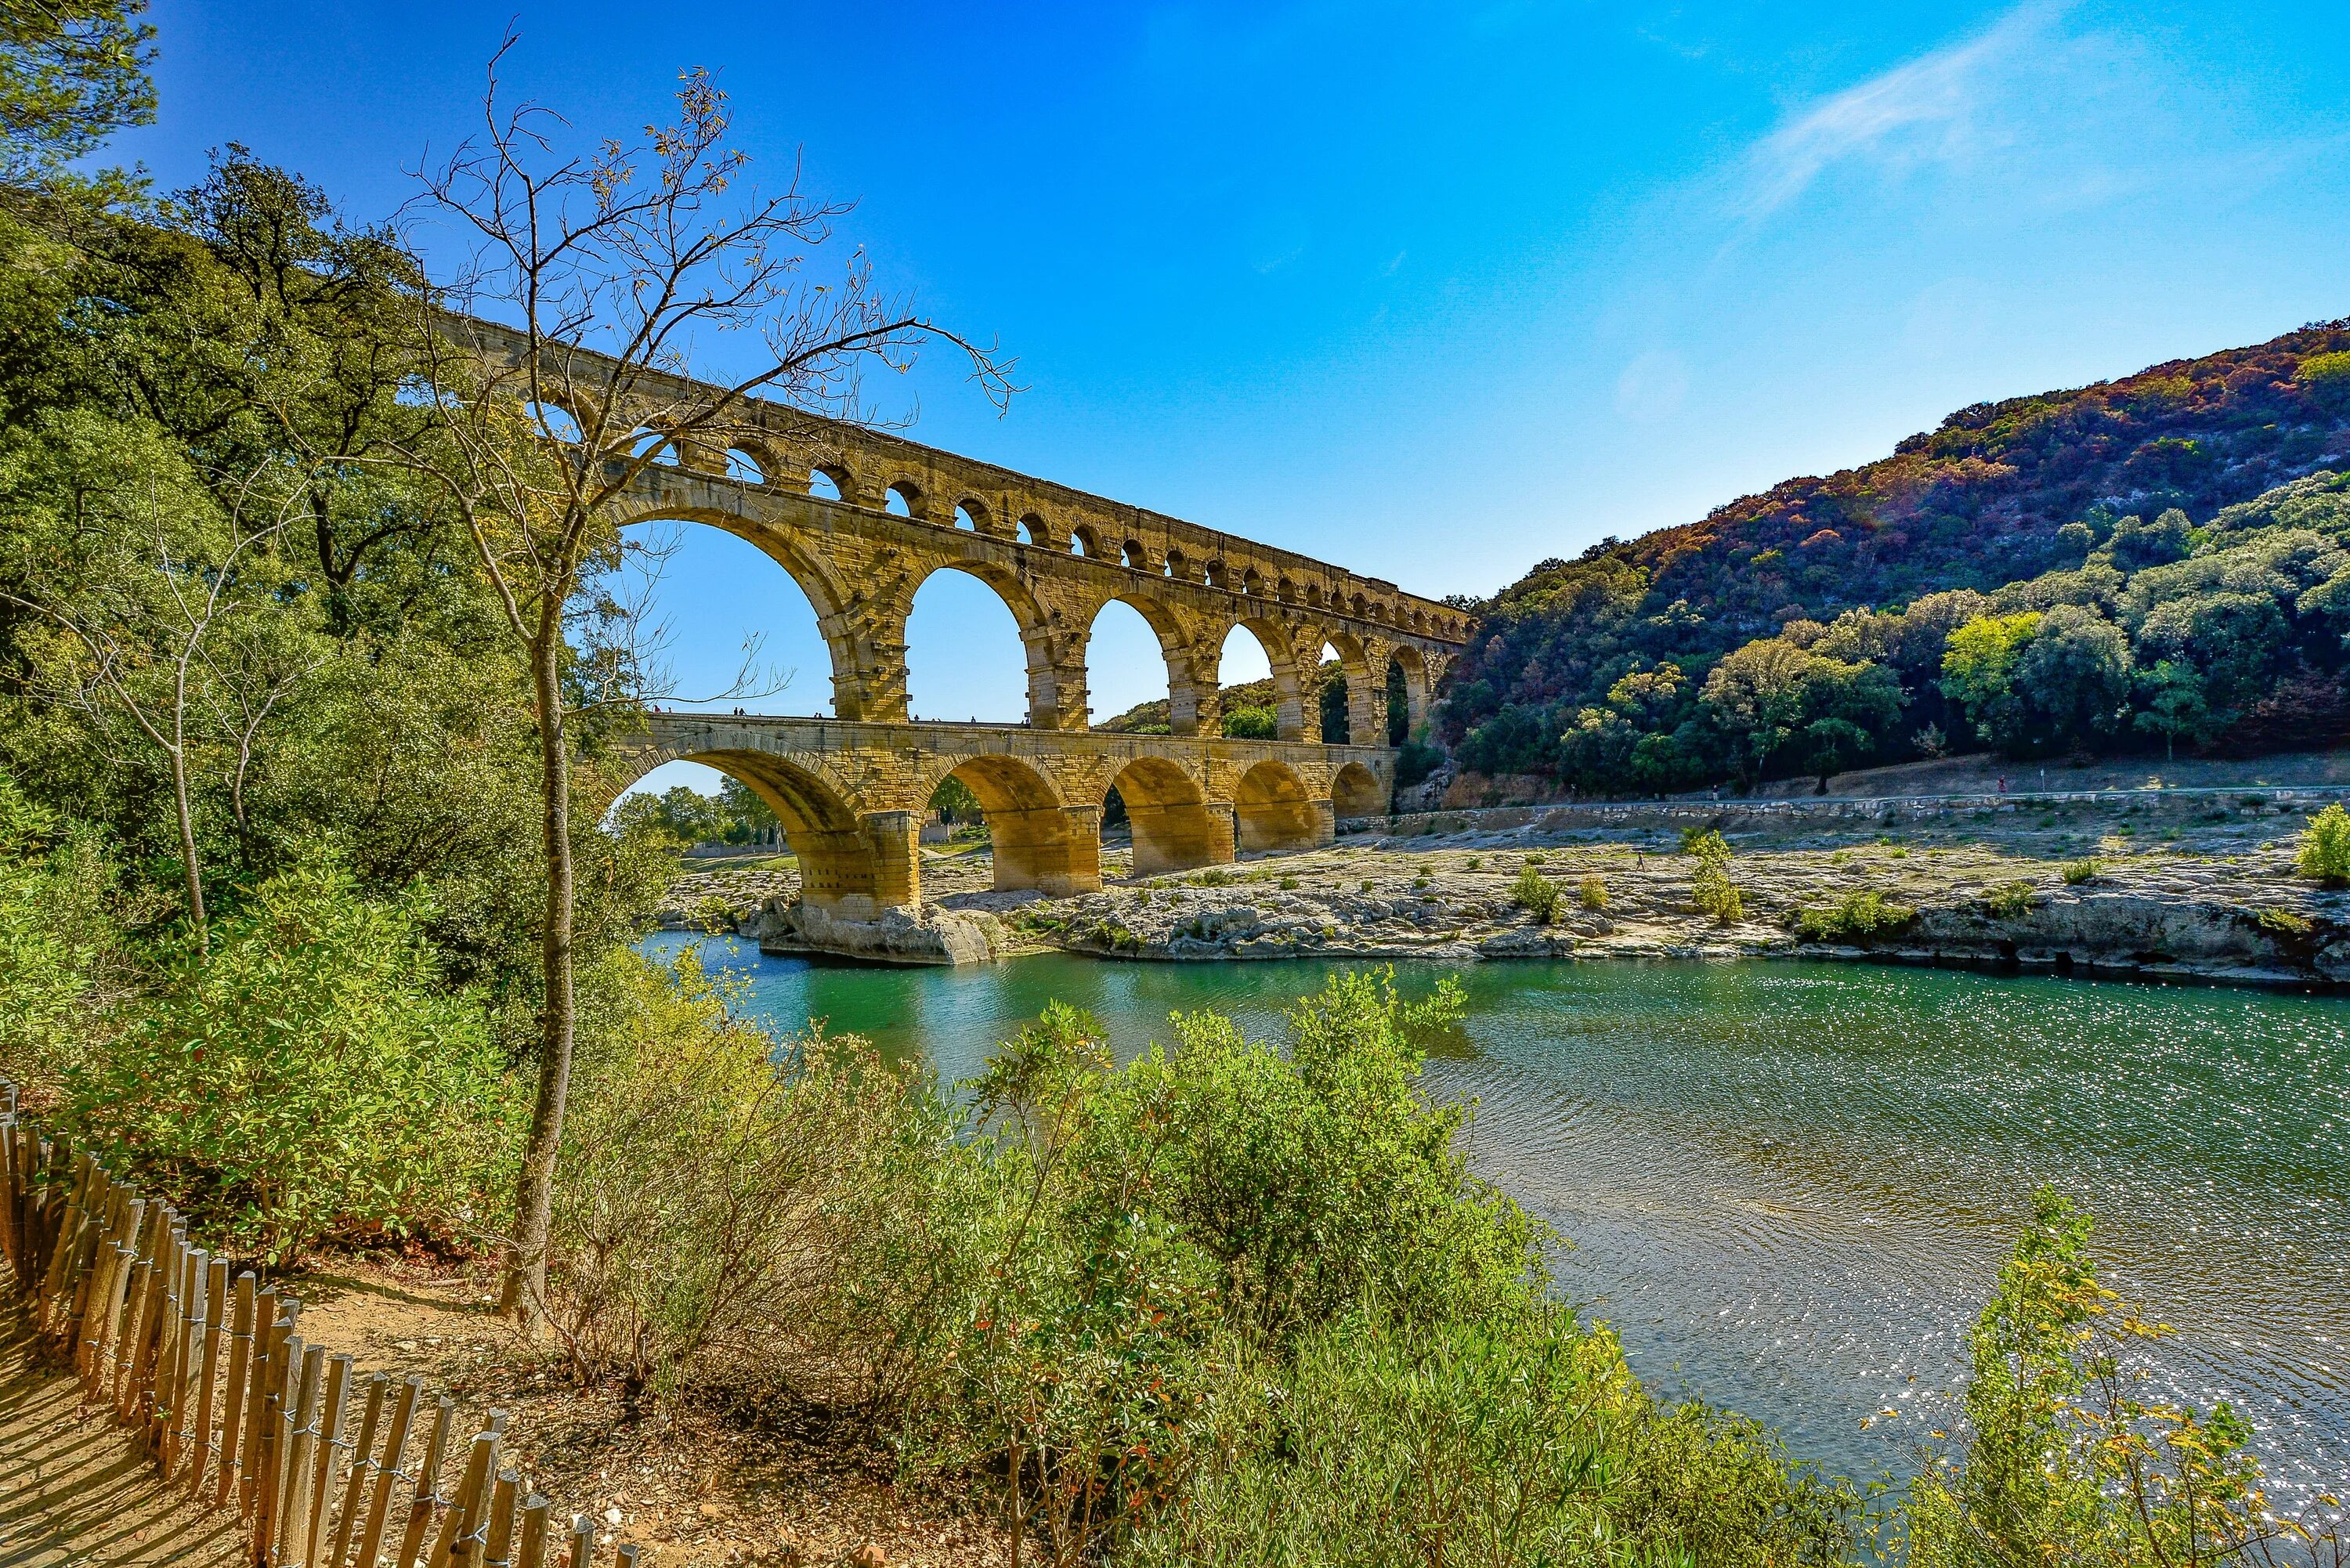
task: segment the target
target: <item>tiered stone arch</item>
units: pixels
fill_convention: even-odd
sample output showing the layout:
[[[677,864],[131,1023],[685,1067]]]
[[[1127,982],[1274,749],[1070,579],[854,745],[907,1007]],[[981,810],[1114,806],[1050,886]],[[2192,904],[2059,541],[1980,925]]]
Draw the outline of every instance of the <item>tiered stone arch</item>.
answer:
[[[1296,769],[1284,762],[1269,759],[1255,763],[1240,774],[1233,798],[1234,823],[1239,849],[1247,852],[1306,848],[1329,840],[1334,831],[1329,800],[1315,801]]]
[[[1359,763],[1350,762],[1336,771],[1332,779],[1331,804],[1335,817],[1341,820],[1383,815],[1388,811],[1392,791],[1371,769]]]
[[[1053,779],[1031,763],[1001,754],[958,758],[943,756],[918,776],[913,789],[925,805],[940,782],[950,775],[964,784],[977,798],[991,836],[994,887],[1000,891],[1034,889],[1057,898],[1100,888],[1099,851],[1100,813],[1099,803],[1069,805]]]
[[[1219,810],[1211,804],[1203,781],[1173,759],[1146,755],[1126,762],[1103,784],[1102,799],[1115,787],[1124,803],[1133,838],[1132,874],[1139,877],[1230,862],[1235,857],[1230,806]]]

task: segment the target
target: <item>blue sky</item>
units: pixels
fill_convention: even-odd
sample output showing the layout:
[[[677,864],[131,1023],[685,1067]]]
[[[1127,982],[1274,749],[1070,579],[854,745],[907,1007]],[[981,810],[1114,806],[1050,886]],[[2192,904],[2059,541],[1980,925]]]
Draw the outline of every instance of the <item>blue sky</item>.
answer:
[[[738,144],[774,179],[800,154],[811,189],[859,202],[842,233],[935,315],[1016,354],[1025,391],[1003,418],[953,376],[923,372],[871,390],[921,440],[1373,571],[1423,593],[1492,592],[1539,559],[1683,520],[1782,478],[1865,462],[1970,401],[2092,381],[2350,313],[2350,7],[2339,4],[1557,4],[933,6],[222,4],[160,0],[160,122],[120,142],[169,189],[197,178],[207,148],[233,139],[323,183],[354,219],[381,218],[410,193],[401,170],[453,146],[476,122],[483,67],[510,15],[522,36],[507,80],[591,131],[626,134],[663,115],[680,67],[709,66],[733,99]],[[733,541],[690,529],[660,587],[681,693],[723,683],[748,631],[795,677],[768,711],[827,711],[829,681],[810,612],[786,578]],[[1006,719],[1021,708],[1020,653],[1009,617],[972,580],[943,573],[918,598],[910,643],[917,713]],[[1164,691],[1164,671],[1137,618],[1102,626],[1092,670],[1099,716]],[[1263,668],[1236,646],[1227,680]]]

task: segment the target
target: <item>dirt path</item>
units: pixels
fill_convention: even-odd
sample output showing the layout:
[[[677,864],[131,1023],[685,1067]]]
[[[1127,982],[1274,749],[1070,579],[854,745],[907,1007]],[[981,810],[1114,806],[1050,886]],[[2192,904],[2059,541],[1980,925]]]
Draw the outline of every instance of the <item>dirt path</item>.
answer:
[[[0,1306],[0,1568],[118,1568],[166,1563],[181,1568],[224,1568],[240,1561],[240,1536],[233,1511],[197,1513],[161,1481],[129,1437],[93,1411],[82,1409],[76,1380],[41,1355],[20,1313]]]

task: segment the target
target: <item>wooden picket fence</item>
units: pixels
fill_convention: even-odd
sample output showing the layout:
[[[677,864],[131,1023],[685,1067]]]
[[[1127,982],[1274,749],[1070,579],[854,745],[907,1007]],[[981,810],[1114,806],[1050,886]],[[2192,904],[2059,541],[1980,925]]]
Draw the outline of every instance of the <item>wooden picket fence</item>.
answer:
[[[358,1374],[353,1358],[307,1342],[296,1330],[301,1303],[194,1246],[174,1210],[117,1180],[88,1153],[73,1151],[18,1114],[15,1087],[0,1084],[0,1234],[13,1281],[39,1335],[70,1365],[88,1399],[130,1433],[164,1480],[199,1508],[236,1511],[256,1568],[595,1568],[595,1526],[582,1516],[556,1531],[549,1503],[502,1464],[504,1414],[495,1411],[454,1464],[455,1490],[443,1493],[457,1411],[448,1397],[428,1400],[420,1378]],[[637,1568],[640,1548],[623,1542],[605,1563]]]

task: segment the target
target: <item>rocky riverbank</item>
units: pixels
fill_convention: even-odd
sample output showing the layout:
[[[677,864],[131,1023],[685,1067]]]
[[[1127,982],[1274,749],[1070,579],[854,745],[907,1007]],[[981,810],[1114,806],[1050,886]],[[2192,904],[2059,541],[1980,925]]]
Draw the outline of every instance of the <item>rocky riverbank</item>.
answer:
[[[1348,836],[1322,850],[1255,858],[1234,866],[1128,881],[1113,856],[1103,892],[1060,899],[993,891],[983,844],[925,857],[926,925],[947,930],[962,962],[1043,945],[1118,959],[1214,962],[1296,957],[1511,959],[1822,957],[2314,989],[2350,984],[2350,895],[2321,889],[2293,872],[2292,857],[2307,808],[2249,795],[2205,798],[2189,810],[2178,800],[2022,800],[2011,809],[1878,821],[1832,817],[1771,822],[1731,809],[1721,814],[1743,909],[1726,924],[1691,907],[1693,863],[1668,827],[1563,827],[1539,817],[1515,826],[1465,826],[1460,831]],[[746,888],[728,906],[745,934],[773,937],[791,909],[787,888]],[[1520,899],[1519,880],[1528,866],[1558,893],[1548,919]],[[703,907],[729,903],[711,879],[741,873],[697,872]]]

